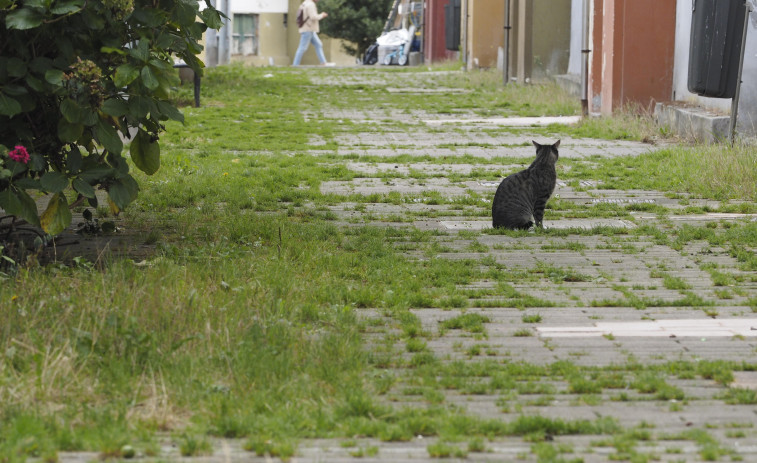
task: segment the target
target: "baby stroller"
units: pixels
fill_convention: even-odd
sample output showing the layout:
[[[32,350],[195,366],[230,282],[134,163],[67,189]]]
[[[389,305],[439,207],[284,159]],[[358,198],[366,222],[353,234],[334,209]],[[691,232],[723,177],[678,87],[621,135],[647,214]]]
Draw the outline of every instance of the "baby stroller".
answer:
[[[384,57],[383,64],[386,65],[390,65],[396,59],[397,65],[403,66],[407,64],[411,45],[415,34],[415,25],[411,25],[407,32],[407,36],[404,41],[400,44],[396,50],[388,54]]]

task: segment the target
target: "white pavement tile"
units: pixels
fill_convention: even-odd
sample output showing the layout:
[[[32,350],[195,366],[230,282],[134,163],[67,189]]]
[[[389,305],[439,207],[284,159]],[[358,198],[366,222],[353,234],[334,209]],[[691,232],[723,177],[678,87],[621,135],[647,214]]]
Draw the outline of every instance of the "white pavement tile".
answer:
[[[626,229],[635,228],[635,224],[628,220],[614,219],[591,218],[587,219],[570,219],[547,221],[543,222],[546,229],[568,229],[572,228],[583,229],[591,229],[599,227],[621,228]],[[491,220],[487,221],[440,221],[440,225],[446,229],[455,230],[482,230],[492,228]]]
[[[492,124],[504,126],[515,127],[545,126],[553,124],[564,124],[571,125],[580,122],[582,116],[556,116],[554,117],[523,117],[477,118],[439,119],[429,120],[422,121],[429,125],[456,124],[479,123]]]
[[[599,322],[592,326],[556,327],[537,327],[537,332],[544,337],[591,337],[609,335],[620,337],[730,337],[738,335],[746,337],[757,337],[757,318],[739,318],[735,319],[688,319],[662,320],[643,322]]]

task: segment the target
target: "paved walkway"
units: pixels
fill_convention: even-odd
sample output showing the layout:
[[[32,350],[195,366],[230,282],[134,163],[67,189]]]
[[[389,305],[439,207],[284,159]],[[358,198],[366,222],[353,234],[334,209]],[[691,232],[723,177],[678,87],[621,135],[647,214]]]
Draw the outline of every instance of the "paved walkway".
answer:
[[[371,204],[364,213],[389,218],[390,226],[412,226],[439,231],[438,240],[444,249],[434,257],[495,262],[503,272],[525,272],[538,277],[515,279],[511,287],[519,293],[537,297],[547,305],[518,309],[483,298],[464,311],[487,317],[485,340],[460,330],[442,330],[440,322],[459,316],[463,310],[434,308],[413,310],[427,331],[434,334],[428,345],[436,358],[472,362],[488,361],[550,365],[562,361],[578,365],[610,369],[615,365],[716,361],[757,362],[757,320],[748,304],[757,290],[754,274],[742,271],[728,251],[697,240],[677,250],[648,236],[601,233],[602,226],[628,231],[650,222],[664,230],[683,226],[754,220],[752,215],[726,214],[669,215],[663,219],[649,212],[635,212],[630,219],[604,218],[545,220],[546,228],[590,229],[598,232],[555,236],[532,235],[517,237],[474,233],[490,226],[489,218],[472,219],[464,209],[413,203],[397,205]],[[757,462],[756,406],[726,403],[727,388],[712,378],[669,375],[667,383],[683,393],[682,398],[659,394],[660,400],[648,400],[636,390],[606,388],[587,396],[560,381],[504,404],[502,392],[483,387],[475,394],[447,391],[445,401],[478,416],[512,420],[525,413],[569,420],[611,417],[627,429],[649,429],[656,438],[638,440],[631,453],[640,461],[696,461],[727,456]],[[451,119],[419,113],[407,117],[407,130],[382,134],[368,133],[339,138],[341,154],[356,153],[384,157],[402,154],[437,157],[466,155],[487,160],[499,156],[530,158],[535,154],[529,140],[552,142],[542,136],[491,128],[573,121],[563,120],[482,118],[473,115]],[[396,163],[351,163],[348,168],[366,174],[349,182],[324,182],[322,192],[370,194],[394,192],[413,195],[432,190],[444,196],[464,195],[471,190],[485,198],[492,197],[498,181],[455,181],[453,175],[417,181],[407,174],[413,171],[461,173],[478,169],[478,164]],[[676,211],[685,206],[661,192],[604,190],[592,179],[583,179],[578,191],[561,181],[555,193],[562,200],[584,205],[619,204],[654,204]],[[561,160],[633,156],[659,149],[649,143],[563,138],[560,148]],[[571,449],[558,458],[591,462],[622,458],[617,447],[596,443],[602,438],[583,436],[560,436],[549,443]],[[468,454],[467,461],[538,461],[531,443],[518,438],[487,442],[487,452]],[[361,461],[425,461],[430,459],[423,439],[401,444],[366,442],[379,448],[378,455]],[[351,461],[349,451],[329,443],[304,445],[297,461]],[[755,387],[757,376],[749,372],[737,372],[732,386]],[[710,444],[681,438],[694,429],[712,437]],[[733,278],[726,286],[715,286],[710,269]],[[351,204],[334,209],[348,222],[354,215]],[[477,281],[460,290],[491,288],[496,281]],[[389,180],[370,177],[375,173],[388,171],[405,174]],[[493,171],[512,172],[512,166],[485,166]],[[434,219],[417,219],[418,212],[431,211]],[[715,202],[697,200],[684,203],[717,206]],[[380,317],[379,313],[366,312],[365,317]],[[407,217],[410,222],[398,222],[396,217]],[[424,258],[409,251],[408,258]],[[344,117],[343,109],[332,116]],[[360,148],[351,147],[357,138]]]

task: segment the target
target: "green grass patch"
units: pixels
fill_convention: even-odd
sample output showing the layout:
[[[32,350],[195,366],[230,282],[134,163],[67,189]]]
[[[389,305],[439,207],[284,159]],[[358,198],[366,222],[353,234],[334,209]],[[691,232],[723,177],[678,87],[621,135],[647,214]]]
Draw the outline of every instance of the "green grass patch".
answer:
[[[716,285],[738,299],[757,311],[750,273],[757,269],[757,224],[739,221],[700,227],[640,224],[635,230],[606,227],[560,230],[453,232],[416,230],[412,222],[454,215],[482,220],[489,215],[490,198],[472,190],[449,196],[431,187],[417,194],[336,192],[325,187],[373,176],[382,186],[402,178],[427,187],[437,177],[457,182],[494,180],[502,167],[528,164],[485,140],[507,134],[565,135],[635,139],[646,137],[645,121],[625,117],[586,121],[576,128],[481,129],[481,141],[435,145],[454,154],[419,153],[411,139],[387,145],[392,136],[411,133],[396,114],[459,114],[481,116],[578,114],[578,102],[553,85],[501,86],[497,72],[438,72],[421,69],[318,69],[256,68],[233,66],[208,69],[203,80],[203,108],[185,108],[186,125],[169,122],[162,143],[161,169],[153,176],[137,175],[141,196],[116,219],[121,229],[108,248],[41,268],[33,262],[0,276],[0,461],[56,461],[58,452],[90,450],[107,459],[127,458],[129,453],[160,458],[159,433],[170,433],[182,456],[205,456],[215,438],[241,438],[245,448],[259,457],[289,459],[305,438],[366,438],[399,443],[423,436],[438,438],[428,454],[454,458],[485,450],[484,439],[515,435],[531,443],[539,461],[571,461],[548,441],[554,436],[579,434],[613,436],[623,431],[614,419],[564,420],[521,413],[525,406],[547,406],[566,391],[581,395],[582,404],[595,403],[605,389],[630,392],[626,400],[690,400],[672,380],[704,379],[728,386],[737,370],[755,369],[749,364],[699,361],[640,365],[631,361],[606,367],[583,366],[567,361],[533,365],[508,353],[511,336],[531,337],[551,306],[552,287],[572,297],[564,305],[584,309],[570,284],[606,280],[599,264],[586,271],[546,263],[522,267],[493,254],[515,250],[583,256],[596,246],[641,256],[652,243],[685,252],[694,242],[723,249],[739,263],[740,272],[701,263]],[[745,147],[671,147],[637,156],[560,160],[559,178],[584,191],[581,180],[597,180],[602,189],[645,189],[715,199],[746,199],[738,206],[724,204],[718,211],[754,212],[754,173]],[[595,305],[702,307],[715,315],[714,303],[691,292],[688,283],[660,269],[661,286],[680,292],[674,301],[646,298],[619,284],[618,297]],[[650,205],[584,204],[553,197],[545,218],[628,217],[639,211],[664,215],[671,211]],[[470,415],[445,401],[448,389],[461,394],[500,394],[508,415],[489,420]],[[418,315],[425,309],[444,309],[450,315],[437,326],[441,335],[452,329],[469,338],[454,351],[461,361],[432,350],[434,336]],[[348,163],[474,165],[469,173],[399,172],[364,174]],[[489,307],[515,315],[502,345],[485,340],[492,318],[475,310]],[[398,95],[388,91],[415,79],[429,88],[459,88],[465,92]],[[753,406],[751,393],[728,389],[718,401]],[[415,408],[391,402],[404,391],[424,406]],[[355,446],[354,457],[376,457],[377,446]],[[361,154],[376,145],[395,150],[389,155]],[[332,85],[351,76],[369,81],[353,85]],[[393,219],[391,226],[365,224],[382,219]],[[540,314],[521,314],[514,310],[534,307]],[[464,246],[475,255],[458,259]],[[710,211],[692,206],[686,214]],[[617,454],[640,458],[620,447]],[[95,212],[102,218],[110,213],[102,207]]]

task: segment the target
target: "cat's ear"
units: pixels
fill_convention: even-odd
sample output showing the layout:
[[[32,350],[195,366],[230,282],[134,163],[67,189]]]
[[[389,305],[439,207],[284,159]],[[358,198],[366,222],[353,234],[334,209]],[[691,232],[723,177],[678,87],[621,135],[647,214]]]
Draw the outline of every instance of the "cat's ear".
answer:
[[[535,141],[533,139],[532,141],[533,145],[538,149],[542,146],[541,145]]]
[[[557,149],[559,147],[561,140],[559,140],[554,144],[551,146],[555,149]]]

